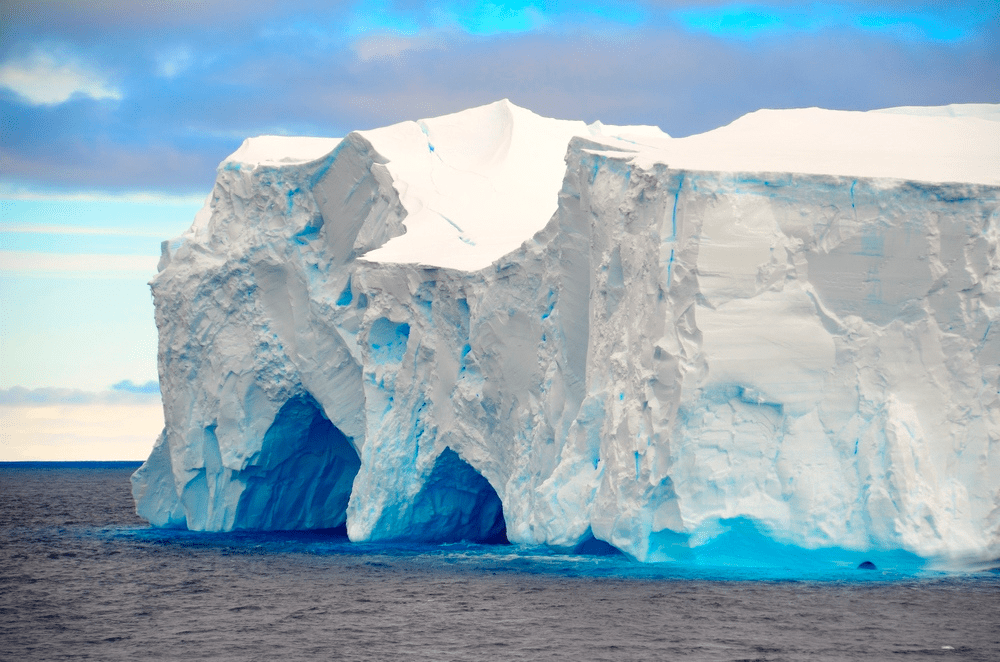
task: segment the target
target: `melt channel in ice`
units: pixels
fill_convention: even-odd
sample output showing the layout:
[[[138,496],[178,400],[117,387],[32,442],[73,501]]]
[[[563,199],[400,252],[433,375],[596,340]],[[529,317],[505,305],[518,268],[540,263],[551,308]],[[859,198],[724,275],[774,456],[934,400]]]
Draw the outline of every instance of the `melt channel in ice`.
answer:
[[[871,555],[905,552],[922,558],[987,560],[1000,556],[1000,107],[992,105],[892,109],[862,113],[813,109],[755,112],[713,132],[676,140],[654,127],[620,127],[547,119],[505,101],[455,114],[327,139],[266,137],[249,139],[220,166],[214,190],[187,233],[165,244],[153,291],[166,427],[132,484],[139,514],[154,524],[200,530],[346,528],[351,540],[509,541],[579,550],[603,541],[642,561],[693,560],[725,540],[725,555],[751,559],[761,550],[843,550]]]

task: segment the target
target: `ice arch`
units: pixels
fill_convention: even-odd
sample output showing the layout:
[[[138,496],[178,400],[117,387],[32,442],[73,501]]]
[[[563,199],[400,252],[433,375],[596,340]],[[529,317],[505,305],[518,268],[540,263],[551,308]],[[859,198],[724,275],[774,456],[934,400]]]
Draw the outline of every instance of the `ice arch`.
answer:
[[[454,542],[462,540],[494,544],[507,543],[506,528],[501,500],[494,489],[487,480],[450,448],[446,448],[438,458],[430,475],[414,501],[412,509],[412,535],[407,538],[431,542]]]
[[[327,419],[317,401],[311,395],[305,394],[291,399],[282,406],[265,435],[260,453],[255,463],[241,472],[239,478],[245,486],[237,507],[234,528],[263,530],[324,529],[341,527],[346,521],[346,511],[354,479],[360,467],[360,459],[349,439]]]

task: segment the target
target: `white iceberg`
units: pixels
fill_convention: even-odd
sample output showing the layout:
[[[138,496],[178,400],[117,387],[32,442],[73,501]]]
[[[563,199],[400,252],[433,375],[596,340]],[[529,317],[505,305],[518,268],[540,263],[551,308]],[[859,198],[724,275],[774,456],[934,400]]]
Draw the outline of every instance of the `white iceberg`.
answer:
[[[251,138],[220,166],[214,191],[186,234],[164,244],[159,273],[153,282],[166,427],[145,465],[132,477],[138,513],[154,525],[206,530],[327,528],[345,525],[351,540],[499,540],[574,549],[596,538],[646,562],[682,557],[741,522],[781,543],[809,549],[904,550],[922,557],[991,559],[1000,555],[1000,106],[892,109],[865,113],[810,109],[756,112],[709,133],[676,140],[654,127],[620,127],[547,119],[503,101],[447,116],[352,133],[341,140],[271,137]]]

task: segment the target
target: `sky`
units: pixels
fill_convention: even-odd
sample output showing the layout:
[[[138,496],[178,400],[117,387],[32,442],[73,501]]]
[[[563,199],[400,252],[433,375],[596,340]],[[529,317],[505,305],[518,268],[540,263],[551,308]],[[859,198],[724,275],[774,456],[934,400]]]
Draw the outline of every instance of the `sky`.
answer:
[[[448,113],[504,98],[549,117],[621,124],[653,124],[678,137],[710,130],[760,108],[821,107],[857,111],[905,105],[1000,102],[1000,1],[938,2],[746,2],[662,0],[631,2],[421,2],[417,0],[345,2],[250,0],[6,0],[0,8],[0,460],[144,459],[162,425],[156,366],[156,333],[147,281],[155,274],[160,242],[184,232],[212,188],[216,166],[248,136],[263,134],[341,136],[351,131]]]

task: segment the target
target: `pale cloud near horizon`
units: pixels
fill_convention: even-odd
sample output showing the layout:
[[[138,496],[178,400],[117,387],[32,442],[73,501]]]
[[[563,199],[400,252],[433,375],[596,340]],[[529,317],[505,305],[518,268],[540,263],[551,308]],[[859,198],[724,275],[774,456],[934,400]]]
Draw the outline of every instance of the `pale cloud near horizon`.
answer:
[[[160,405],[161,396],[155,381],[151,381],[141,384],[136,384],[130,380],[122,380],[103,391],[89,391],[77,389],[52,387],[26,388],[19,386],[0,388],[0,406],[25,406],[29,407],[63,405],[135,406]]]
[[[104,391],[86,391],[64,388],[0,388],[0,462],[21,461],[141,460],[147,457],[164,424],[160,393],[149,390],[153,382],[139,385],[124,380]]]
[[[62,48],[46,49],[38,47],[27,55],[9,60],[0,67],[0,85],[13,91],[33,105],[56,105],[66,102],[78,94],[97,100],[122,100],[122,92],[113,85],[107,75],[82,61]]]
[[[205,194],[175,194],[167,192],[150,191],[112,192],[92,189],[82,190],[69,190],[27,186],[21,186],[7,182],[0,182],[0,200],[33,201],[131,203],[166,206],[170,205],[185,206],[195,204],[200,205],[205,202]]]
[[[148,456],[157,437],[163,427],[163,410],[158,398],[154,401],[136,404],[86,404],[0,405],[0,461],[144,460]]]
[[[123,228],[84,227],[65,225],[52,225],[14,224],[8,225],[0,224],[0,232],[4,232],[20,234],[71,234],[105,236],[150,237],[163,238],[162,233],[156,232],[147,232]]]
[[[151,277],[156,274],[156,268],[159,258],[155,256],[136,255],[84,254],[46,253],[20,251],[0,250],[0,272],[27,272],[37,277],[47,274],[65,275],[69,272],[82,275],[105,274],[145,274]]]

